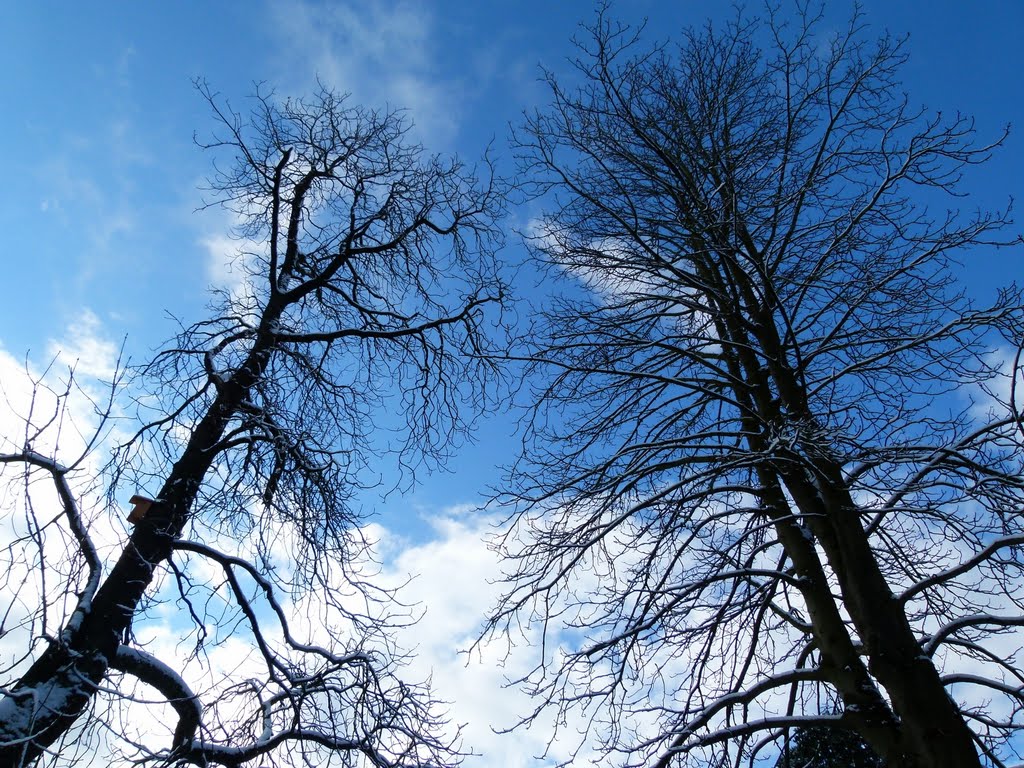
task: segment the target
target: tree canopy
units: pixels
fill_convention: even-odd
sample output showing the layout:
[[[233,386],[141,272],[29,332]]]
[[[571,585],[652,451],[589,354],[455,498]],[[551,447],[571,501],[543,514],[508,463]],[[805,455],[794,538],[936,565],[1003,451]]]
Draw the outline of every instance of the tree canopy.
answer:
[[[96,545],[100,511],[74,493],[82,459],[64,464],[36,449],[64,423],[65,396],[57,397],[57,417],[27,420],[22,449],[0,455],[3,467],[21,466],[28,493],[18,534],[4,548],[6,587],[41,597],[10,621],[28,636],[26,651],[4,670],[0,703],[0,766],[23,766],[53,754],[58,761],[77,759],[85,733],[118,734],[114,746],[133,758],[169,763],[231,766],[269,758],[277,764],[445,765],[459,761],[459,749],[427,687],[398,678],[393,623],[409,620],[389,592],[369,579],[368,543],[359,511],[348,503],[383,444],[372,437],[376,424],[401,425],[393,450],[405,466],[441,461],[487,397],[494,375],[492,347],[505,291],[496,260],[504,195],[489,175],[479,178],[459,161],[431,155],[407,139],[407,123],[399,113],[365,110],[324,88],[309,98],[285,101],[258,92],[249,115],[237,114],[200,82],[221,128],[206,145],[221,161],[209,183],[210,204],[226,206],[238,219],[240,286],[216,294],[208,317],[185,327],[152,361],[130,371],[128,386],[141,426],[118,446],[106,477],[109,496],[153,487],[155,500],[122,539]],[[177,668],[137,643],[133,627],[155,611],[177,608],[192,658],[202,662],[216,646],[235,644],[244,674],[193,686]],[[33,501],[39,476],[52,479],[61,514],[47,517]],[[173,713],[154,734],[132,722],[160,723],[136,711],[147,706],[169,706]],[[310,593],[317,596],[314,615],[305,613]]]
[[[724,25],[687,30],[676,43],[652,47],[604,10],[581,45],[575,81],[547,75],[551,103],[516,131],[522,170],[545,210],[530,232],[534,254],[565,287],[539,317],[521,354],[536,378],[522,454],[500,498],[513,508],[502,548],[514,571],[488,625],[493,633],[535,621],[546,634],[536,670],[522,682],[539,702],[524,723],[551,708],[560,723],[572,716],[623,764],[669,766],[700,756],[716,765],[750,764],[779,747],[786,732],[822,721],[820,702],[837,703],[829,722],[854,731],[892,766],[969,766],[992,760],[1020,726],[1022,674],[1008,632],[1024,623],[1020,594],[1024,447],[1018,405],[1007,395],[1018,372],[1024,309],[1020,289],[1008,285],[991,305],[976,306],[956,287],[955,262],[1016,241],[1008,211],[970,211],[957,196],[962,175],[990,158],[1004,138],[978,139],[969,117],[928,114],[899,90],[903,41],[867,35],[860,15],[833,32],[813,6],[800,3],[792,14],[770,8],[762,20],[740,12]]]

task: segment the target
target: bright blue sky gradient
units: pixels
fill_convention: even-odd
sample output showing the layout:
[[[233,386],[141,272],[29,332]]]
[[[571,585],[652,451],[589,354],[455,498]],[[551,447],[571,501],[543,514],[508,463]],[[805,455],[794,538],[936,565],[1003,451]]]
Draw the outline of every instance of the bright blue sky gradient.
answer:
[[[125,344],[135,361],[174,330],[166,311],[191,322],[201,315],[205,288],[213,278],[209,245],[223,244],[229,218],[217,211],[195,212],[202,199],[197,189],[212,160],[192,143],[214,125],[206,105],[192,87],[192,78],[201,77],[242,111],[255,81],[264,81],[283,96],[309,93],[316,78],[370,106],[408,106],[418,137],[433,151],[457,151],[472,162],[488,143],[508,173],[507,124],[546,100],[537,65],[565,73],[579,22],[593,18],[593,5],[585,2],[371,2],[78,3],[6,3],[0,13],[0,67],[3,71],[0,137],[7,192],[0,210],[4,296],[0,309],[0,345],[16,357],[30,349],[33,361],[43,362],[49,340],[65,337],[88,309],[100,322],[89,331]],[[1004,205],[1011,195],[1024,199],[1024,90],[1021,86],[1024,2],[873,2],[863,3],[865,19],[877,32],[910,33],[905,85],[913,101],[937,110],[975,115],[981,137],[995,136],[1009,122],[1018,127],[996,159],[969,177],[964,208]],[[511,458],[510,423],[501,419],[482,425],[480,446],[457,457],[451,475],[429,479],[405,500],[390,499],[382,508],[424,508],[475,500],[481,485],[497,481],[496,465]],[[636,1],[615,6],[615,15],[634,22],[649,16],[647,40],[667,39],[681,26],[732,13],[726,3]],[[1004,281],[1023,276],[1019,249],[964,266],[963,278],[970,292],[985,300]],[[828,10],[841,25],[851,6],[835,1]],[[535,210],[514,210],[510,226],[524,224]],[[508,255],[513,262],[523,256],[513,238]]]

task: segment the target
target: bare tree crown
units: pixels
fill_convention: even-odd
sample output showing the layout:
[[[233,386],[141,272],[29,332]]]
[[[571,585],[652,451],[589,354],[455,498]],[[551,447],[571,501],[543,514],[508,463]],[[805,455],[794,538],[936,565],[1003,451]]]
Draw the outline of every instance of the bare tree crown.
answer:
[[[808,3],[797,11],[684,32],[677,46],[650,47],[603,11],[581,47],[576,88],[547,75],[552,104],[528,118],[517,134],[523,170],[550,211],[533,227],[533,251],[569,285],[538,322],[523,356],[540,378],[522,457],[509,474],[512,528],[501,546],[515,570],[488,627],[502,632],[528,616],[551,634],[535,673],[522,681],[541,701],[524,723],[549,707],[590,724],[604,750],[630,765],[671,765],[701,755],[716,765],[752,764],[808,719],[853,729],[893,766],[963,766],[999,760],[1001,746],[1019,727],[1022,673],[1002,634],[1024,622],[1019,595],[1023,448],[1006,397],[993,397],[988,417],[965,405],[964,392],[993,395],[1016,374],[987,355],[994,347],[1018,348],[1024,315],[1020,290],[1010,286],[989,306],[978,308],[956,290],[952,261],[1012,243],[1009,214],[957,211],[960,174],[988,159],[1003,139],[978,143],[969,118],[933,116],[913,107],[899,88],[902,42],[870,38],[859,15],[835,35]],[[571,629],[562,647],[555,627]]]
[[[109,495],[126,497],[143,487],[156,497],[120,545],[97,548],[90,529],[99,524],[69,483],[75,470],[31,448],[0,456],[0,463],[53,479],[63,514],[44,524],[30,497],[25,508],[26,528],[64,531],[62,536],[17,538],[5,551],[14,575],[32,584],[59,573],[57,591],[40,587],[44,605],[29,611],[20,627],[47,635],[5,668],[0,701],[0,766],[24,766],[45,758],[73,761],[98,735],[119,734],[114,746],[128,756],[162,763],[234,766],[265,758],[280,764],[412,766],[453,764],[460,759],[457,739],[427,687],[398,678],[395,623],[414,620],[386,587],[375,582],[362,517],[351,499],[363,484],[379,482],[378,459],[391,451],[405,472],[441,462],[491,395],[496,378],[493,346],[500,342],[505,291],[497,258],[504,191],[484,162],[482,179],[457,161],[433,156],[409,141],[402,114],[360,109],[325,88],[305,100],[282,101],[258,92],[251,115],[236,114],[201,82],[198,87],[219,120],[219,133],[205,145],[221,160],[209,185],[210,204],[226,206],[237,219],[239,283],[217,290],[209,317],[186,327],[150,363],[132,370],[128,387],[142,425],[118,447],[109,466]],[[136,643],[153,613],[173,605],[180,612],[189,673]],[[243,642],[248,650],[233,662],[249,673],[194,685],[188,679],[221,644]],[[154,689],[171,713],[164,735],[126,725],[153,700]],[[85,563],[86,578],[75,576],[74,562]],[[390,444],[373,432],[387,430]]]

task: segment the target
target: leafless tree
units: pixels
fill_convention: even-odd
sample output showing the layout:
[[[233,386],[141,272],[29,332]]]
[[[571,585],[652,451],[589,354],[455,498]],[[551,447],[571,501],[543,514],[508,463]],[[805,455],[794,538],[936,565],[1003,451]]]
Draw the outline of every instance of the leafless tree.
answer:
[[[552,105],[528,119],[517,137],[524,169],[549,213],[532,230],[532,248],[564,287],[537,325],[536,342],[524,355],[541,379],[521,456],[510,472],[511,526],[499,543],[512,568],[506,593],[487,624],[491,634],[538,622],[546,637],[539,666],[522,681],[539,700],[523,723],[553,709],[557,723],[596,735],[601,750],[629,765],[753,765],[777,752],[790,728],[833,724],[859,733],[890,766],[1002,765],[1022,724],[1024,674],[1019,659],[1024,532],[1021,413],[1006,394],[1021,361],[1009,365],[1024,328],[1021,293],[1010,286],[989,306],[978,308],[956,287],[956,259],[984,260],[991,247],[1014,244],[1009,214],[959,211],[962,173],[990,156],[1004,138],[978,143],[971,119],[930,114],[912,106],[896,79],[905,54],[902,40],[871,37],[860,14],[834,34],[813,6],[804,4],[685,32],[677,45],[651,46],[603,12],[583,45],[572,87],[548,75]]]
[[[282,101],[257,93],[252,114],[244,118],[199,84],[218,119],[219,135],[204,145],[222,158],[209,186],[210,204],[225,205],[238,219],[240,284],[216,294],[210,317],[187,327],[149,363],[131,372],[127,390],[143,425],[122,440],[108,469],[110,495],[155,489],[155,501],[124,541],[102,544],[93,540],[104,521],[75,494],[83,460],[63,464],[38,450],[43,430],[29,427],[23,445],[0,456],[3,467],[24,467],[24,519],[4,549],[8,582],[17,577],[4,631],[31,629],[32,641],[5,668],[0,707],[0,766],[66,761],[81,755],[81,738],[89,729],[137,760],[179,764],[248,764],[420,766],[458,763],[458,747],[428,689],[398,679],[391,627],[410,616],[375,584],[354,490],[381,475],[375,462],[392,452],[405,472],[442,460],[494,387],[493,353],[504,290],[496,257],[503,197],[491,174],[481,178],[457,161],[431,156],[410,141],[401,113],[364,111],[324,88],[309,100]],[[224,642],[251,649],[229,659],[240,668],[196,689],[174,662],[157,658],[135,640],[158,611],[167,615],[194,659],[205,660]],[[42,511],[55,501],[35,502],[41,475],[56,485],[59,515]],[[164,744],[132,723],[169,721]],[[41,427],[67,423],[55,417]]]

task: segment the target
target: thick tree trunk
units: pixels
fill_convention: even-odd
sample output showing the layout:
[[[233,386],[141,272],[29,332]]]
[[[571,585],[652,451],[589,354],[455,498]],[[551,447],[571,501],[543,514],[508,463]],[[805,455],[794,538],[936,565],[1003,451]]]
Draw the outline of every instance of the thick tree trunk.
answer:
[[[798,520],[791,514],[783,494],[776,484],[770,480],[764,486],[766,498],[779,511],[773,517],[778,536],[802,583],[801,590],[811,621],[823,669],[843,699],[847,709],[846,716],[848,723],[880,753],[891,752],[899,745],[901,738],[900,722],[878,688],[856,647],[837,607],[827,575],[812,541],[806,535]]]
[[[113,568],[102,583],[93,600],[92,607],[79,626],[68,633],[63,643],[54,642],[32,665],[1,704],[3,742],[0,746],[0,768],[12,768],[30,765],[64,734],[81,714],[108,672],[110,664],[143,596],[153,579],[156,569],[168,559],[174,539],[182,533],[201,480],[209,466],[213,454],[208,450],[219,440],[226,418],[214,419],[199,445],[198,430],[181,460],[176,465],[160,493],[160,500],[138,524]]]
[[[170,557],[174,540],[184,532],[201,484],[212,463],[225,429],[265,370],[269,357],[270,335],[261,333],[245,362],[229,380],[223,383],[208,411],[191,434],[188,444],[166,479],[156,502],[134,529],[122,553],[93,598],[92,607],[78,626],[61,635],[62,642],[53,642],[0,702],[0,768],[20,768],[31,765],[65,734],[83,712],[110,669],[111,662],[158,567]],[[263,328],[270,327],[270,310],[264,313]]]
[[[787,478],[787,484],[825,551],[828,561],[836,573],[845,605],[860,637],[871,673],[885,689],[901,722],[904,736],[900,755],[883,754],[889,765],[910,768],[968,768],[981,765],[971,732],[948,693],[932,661],[924,655],[903,608],[895,598],[871,550],[867,535],[860,521],[857,507],[843,481],[841,470],[835,463],[818,462],[816,483],[799,474]]]
[[[735,358],[730,361],[731,374],[745,385],[734,390],[735,399],[745,405],[742,420],[752,454],[773,458],[758,464],[757,483],[762,503],[773,522],[780,542],[800,577],[801,593],[810,616],[823,670],[842,698],[847,722],[881,755],[886,756],[893,766],[903,765],[905,735],[899,716],[881,694],[872,669],[866,666],[836,603],[825,567],[813,541],[805,533],[807,524],[822,517],[821,509],[809,512],[801,502],[809,502],[809,495],[794,492],[788,474],[779,468],[791,463],[799,467],[799,457],[780,464],[773,459],[778,450],[763,425],[781,423],[784,415],[778,398],[773,395],[769,371],[763,368],[758,357],[751,351],[761,345],[777,350],[776,359],[784,359],[777,336],[771,333],[767,316],[755,324],[767,337],[754,342],[737,323],[719,325],[719,336],[734,340]],[[746,276],[739,272],[733,276],[741,285]],[[790,498],[797,503],[799,515],[794,515]]]
[[[895,742],[877,727],[855,698],[848,697],[838,679],[834,680],[857,732],[894,768],[981,768],[972,732],[948,694],[931,659],[924,656],[904,610],[893,595],[873,553],[859,513],[843,475],[841,463],[829,455],[827,444],[797,436],[792,448],[783,448],[775,471],[796,505],[799,515],[821,545],[838,582],[843,601],[861,641],[871,675],[885,689],[899,722],[900,738]],[[807,404],[806,392],[793,368],[786,363],[788,353],[766,308],[753,326],[758,330],[756,346],[767,351],[767,358],[773,362],[756,397],[756,407],[765,425],[791,423],[804,429],[817,423]],[[746,361],[746,380],[754,382],[761,369],[753,361]],[[789,556],[795,559],[793,547],[780,537]],[[778,399],[773,398],[768,379],[776,386]],[[813,621],[817,632],[821,622]]]

